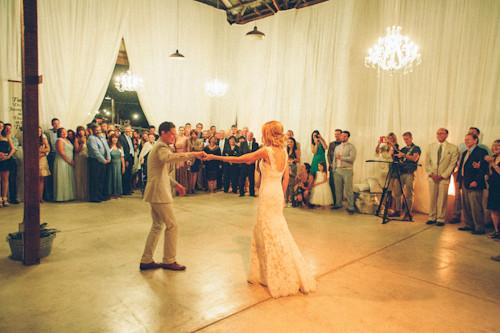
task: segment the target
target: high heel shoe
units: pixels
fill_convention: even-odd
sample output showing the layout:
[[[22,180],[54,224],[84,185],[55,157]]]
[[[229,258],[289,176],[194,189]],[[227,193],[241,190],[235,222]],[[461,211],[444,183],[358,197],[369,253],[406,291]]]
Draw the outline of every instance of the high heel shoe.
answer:
[[[10,205],[7,199],[7,197],[3,197],[5,198],[2,198],[2,202],[4,207],[8,207]]]

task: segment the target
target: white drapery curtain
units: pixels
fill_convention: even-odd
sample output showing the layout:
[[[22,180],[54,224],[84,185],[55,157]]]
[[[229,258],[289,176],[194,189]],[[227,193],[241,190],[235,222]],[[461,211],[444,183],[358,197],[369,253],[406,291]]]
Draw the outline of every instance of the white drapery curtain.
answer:
[[[113,71],[121,41],[123,21],[127,19],[129,7],[126,2],[119,0],[74,0],[70,1],[60,0],[39,0],[38,5],[39,47],[39,70],[44,82],[40,86],[40,123],[42,127],[49,129],[51,118],[59,118],[62,127],[69,128],[75,130],[77,126],[86,124],[92,120],[103,99]]]
[[[179,0],[179,51],[186,56],[185,62],[172,62],[167,57],[176,50],[177,1],[72,1],[40,0],[39,4],[40,66],[44,81],[41,87],[41,126],[49,126],[51,117],[61,118],[63,126],[75,127],[92,119],[87,115],[101,103],[117,54],[120,40],[123,34],[132,70],[145,79],[146,90],[140,97],[141,104],[150,123],[157,125],[167,119],[179,124],[201,122],[207,127],[213,124],[224,130],[238,118],[238,127],[248,126],[260,138],[260,125],[271,119],[282,121],[286,129],[292,129],[302,144],[304,163],[313,160],[309,145],[311,132],[317,128],[329,142],[333,139],[334,129],[339,128],[351,131],[351,142],[357,147],[358,155],[355,165],[355,183],[377,173],[377,166],[364,162],[373,157],[378,137],[394,131],[401,145],[403,132],[410,131],[423,152],[422,163],[429,143],[434,142],[437,128],[444,127],[450,131],[449,142],[459,144],[470,125],[482,129],[480,140],[489,145],[498,138],[495,130],[500,124],[500,22],[500,2],[495,0],[417,0],[335,0],[298,10],[284,11],[255,23],[268,36],[263,42],[251,43],[243,37],[254,25],[228,26],[224,12],[193,1]],[[420,46],[423,62],[405,77],[399,72],[392,77],[383,72],[378,78],[376,70],[364,67],[364,59],[379,37],[384,36],[386,26],[401,25],[403,33]],[[204,94],[204,83],[214,78],[216,69],[219,78],[229,84],[229,92],[221,99],[211,99]],[[417,175],[415,210],[427,212],[428,192],[424,169],[420,168]],[[2,55],[9,53],[9,60],[0,59],[1,80],[18,58],[4,49],[4,40],[17,41],[7,34],[15,28],[6,28],[2,19],[0,42]],[[1,15],[16,23],[9,1],[1,1]]]
[[[190,122],[194,130],[196,123],[203,123],[207,129],[212,124],[224,127],[230,126],[236,120],[236,109],[221,110],[221,100],[211,99],[204,92],[206,82],[214,79],[217,72],[219,80],[227,80],[228,66],[223,66],[231,48],[225,47],[225,37],[229,28],[224,11],[218,11],[212,7],[194,1],[170,0],[153,0],[146,3],[135,1],[130,2],[130,16],[124,35],[124,40],[131,69],[145,81],[145,89],[139,96],[140,103],[149,123],[158,127],[162,121],[169,120],[180,126]],[[168,58],[177,50],[186,57],[184,61],[175,61]]]
[[[9,114],[9,103],[8,80],[20,81],[22,76],[21,61],[21,28],[20,5],[20,1],[4,0],[0,0],[0,120],[7,122],[11,118]]]

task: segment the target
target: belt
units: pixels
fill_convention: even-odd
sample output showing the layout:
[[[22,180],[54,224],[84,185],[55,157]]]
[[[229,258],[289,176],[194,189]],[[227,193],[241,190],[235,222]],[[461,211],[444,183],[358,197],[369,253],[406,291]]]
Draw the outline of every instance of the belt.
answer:
[[[348,168],[350,167],[338,167],[335,169],[346,170],[352,170],[353,168],[352,167]]]

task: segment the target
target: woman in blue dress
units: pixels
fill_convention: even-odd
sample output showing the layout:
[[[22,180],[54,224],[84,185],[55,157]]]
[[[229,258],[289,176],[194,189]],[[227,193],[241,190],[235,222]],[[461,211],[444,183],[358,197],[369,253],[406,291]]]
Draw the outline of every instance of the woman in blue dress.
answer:
[[[325,141],[320,134],[318,130],[314,130],[312,134],[311,139],[312,143],[311,144],[311,149],[314,156],[311,165],[311,169],[310,173],[314,178],[318,169],[318,165],[321,161],[326,163],[325,152],[328,148],[328,146]]]
[[[59,202],[75,200],[74,171],[73,167],[74,163],[73,157],[74,153],[74,146],[67,137],[67,130],[61,127],[57,130],[56,155],[54,162],[54,179],[53,177],[54,185],[54,200]]]
[[[124,152],[122,147],[118,140],[118,137],[115,133],[108,138],[108,142],[110,149],[111,160],[107,169],[107,177],[108,182],[107,187],[107,191],[111,199],[121,199],[120,195],[122,194],[122,174],[124,174],[125,170]]]

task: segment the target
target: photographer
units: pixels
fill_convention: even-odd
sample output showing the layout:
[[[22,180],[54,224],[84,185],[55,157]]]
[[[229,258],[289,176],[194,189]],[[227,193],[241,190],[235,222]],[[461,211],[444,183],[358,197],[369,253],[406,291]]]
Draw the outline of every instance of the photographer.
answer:
[[[397,156],[402,164],[401,169],[401,176],[400,174],[401,185],[396,182],[395,189],[395,213],[388,215],[391,217],[399,217],[402,206],[401,203],[402,187],[406,186],[406,191],[407,213],[405,213],[404,220],[409,221],[412,208],[414,173],[417,168],[419,159],[421,152],[420,148],[412,143],[412,135],[409,131],[402,135],[406,145],[406,146],[400,150],[394,150],[394,156]]]
[[[326,162],[325,152],[328,147],[325,141],[320,134],[316,129],[312,134],[311,139],[311,149],[314,156],[311,165],[311,174],[314,178],[318,168],[318,164],[321,162]]]

